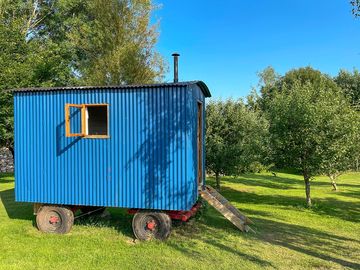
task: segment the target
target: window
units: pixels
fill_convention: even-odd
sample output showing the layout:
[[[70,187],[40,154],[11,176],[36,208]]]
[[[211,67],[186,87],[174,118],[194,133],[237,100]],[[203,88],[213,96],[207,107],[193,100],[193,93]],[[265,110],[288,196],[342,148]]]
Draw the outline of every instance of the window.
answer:
[[[65,104],[65,120],[66,137],[73,137],[96,138],[108,138],[108,104]]]

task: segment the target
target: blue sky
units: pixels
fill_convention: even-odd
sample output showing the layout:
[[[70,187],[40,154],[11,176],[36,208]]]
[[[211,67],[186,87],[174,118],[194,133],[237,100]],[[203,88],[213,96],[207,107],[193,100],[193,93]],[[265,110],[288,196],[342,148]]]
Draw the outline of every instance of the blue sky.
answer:
[[[240,0],[214,1],[186,0],[155,0],[163,6],[153,14],[154,20],[160,20],[160,35],[156,49],[165,57],[169,64],[169,71],[164,80],[173,81],[171,52],[177,51],[181,54],[179,62],[179,79],[183,81],[201,79],[208,85],[214,98],[243,97],[249,93],[252,86],[256,86],[258,81],[256,73],[271,65],[282,75],[290,69],[309,65],[331,75],[335,75],[340,68],[351,70],[355,68],[360,68],[360,19],[356,19],[352,16],[349,1],[345,0],[300,0],[296,1],[282,0],[264,0],[260,1]]]

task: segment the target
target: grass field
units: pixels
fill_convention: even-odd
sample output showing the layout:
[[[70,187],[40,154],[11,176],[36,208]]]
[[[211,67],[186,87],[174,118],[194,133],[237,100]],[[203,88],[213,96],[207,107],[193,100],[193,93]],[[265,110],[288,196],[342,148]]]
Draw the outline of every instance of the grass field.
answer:
[[[314,205],[312,209],[305,209],[302,177],[292,174],[278,173],[277,177],[266,174],[256,174],[246,175],[236,178],[224,178],[222,192],[233,204],[249,216],[255,224],[251,227],[258,233],[242,233],[209,206],[200,218],[174,228],[170,240],[163,242],[134,242],[131,227],[131,216],[127,215],[124,210],[110,208],[111,218],[105,221],[96,217],[89,217],[77,220],[70,234],[64,235],[50,235],[41,233],[33,226],[32,205],[14,202],[14,180],[12,175],[0,174],[0,269],[161,269],[285,269],[360,269],[360,174],[353,173],[342,176],[339,181],[339,192],[333,192],[326,177],[317,177],[312,183],[312,194]],[[213,184],[213,179],[208,179],[208,184]]]

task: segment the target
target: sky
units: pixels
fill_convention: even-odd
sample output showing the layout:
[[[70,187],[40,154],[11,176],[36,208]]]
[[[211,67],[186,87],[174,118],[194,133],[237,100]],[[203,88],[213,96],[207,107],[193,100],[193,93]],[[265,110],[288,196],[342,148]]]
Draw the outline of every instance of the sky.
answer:
[[[170,83],[173,79],[173,61],[171,55],[174,51],[180,53],[179,64],[179,81],[202,80],[207,84],[214,98],[235,98],[244,97],[250,93],[252,87],[256,87],[258,83],[257,73],[270,65],[274,67],[276,71],[282,75],[291,69],[309,65],[326,73],[333,76],[337,74],[340,69],[346,69],[351,71],[355,68],[360,69],[360,19],[355,19],[351,13],[351,7],[348,0],[300,0],[296,1],[282,0],[228,0],[224,1],[198,0],[155,0],[155,3],[162,5],[153,14],[152,20],[160,22],[159,30],[160,34],[156,48],[169,64],[169,70],[164,80]]]

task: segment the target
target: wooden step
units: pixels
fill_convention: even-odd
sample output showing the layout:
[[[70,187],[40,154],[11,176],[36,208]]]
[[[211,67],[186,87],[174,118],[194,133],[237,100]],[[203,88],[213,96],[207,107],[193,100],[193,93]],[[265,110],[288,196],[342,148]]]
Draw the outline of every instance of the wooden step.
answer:
[[[253,224],[253,222],[243,214],[235,207],[224,197],[216,190],[210,186],[206,186],[206,188],[219,202],[223,204],[231,211],[237,216],[241,219],[247,224]]]
[[[242,231],[247,232],[252,229],[247,225],[253,222],[249,219],[230,203],[229,201],[213,188],[210,186],[205,186],[205,190],[200,190],[200,193],[203,199],[204,199],[217,210],[226,218]]]

